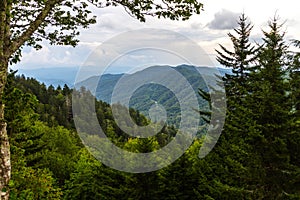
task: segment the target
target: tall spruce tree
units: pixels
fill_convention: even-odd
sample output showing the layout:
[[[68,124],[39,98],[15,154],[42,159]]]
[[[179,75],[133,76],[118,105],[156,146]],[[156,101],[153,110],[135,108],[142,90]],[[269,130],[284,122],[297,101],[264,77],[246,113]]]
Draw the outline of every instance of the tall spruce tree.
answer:
[[[269,23],[270,31],[263,31],[264,36],[263,41],[263,45],[259,52],[258,63],[259,67],[258,71],[253,73],[253,79],[251,86],[253,90],[248,96],[248,100],[249,107],[252,111],[253,116],[252,120],[256,122],[258,128],[260,133],[257,137],[253,138],[252,144],[254,152],[261,157],[261,177],[259,185],[262,189],[264,198],[273,199],[282,199],[291,197],[290,191],[292,175],[295,169],[290,162],[289,148],[287,143],[290,131],[290,114],[291,106],[288,93],[289,93],[287,68],[288,47],[284,39],[285,33],[281,32],[282,25],[279,22],[276,16]]]
[[[246,85],[246,80],[248,76],[250,71],[254,69],[254,65],[253,64],[256,59],[256,56],[259,48],[255,47],[254,45],[250,43],[249,39],[252,28],[253,30],[253,25],[248,20],[244,13],[239,17],[238,28],[235,28],[234,31],[237,35],[237,36],[231,33],[227,33],[232,42],[233,47],[233,51],[229,50],[221,44],[220,46],[221,50],[216,50],[217,54],[217,61],[222,65],[231,69],[232,69],[232,74],[226,74],[223,80],[226,86],[228,86],[226,92],[227,95],[233,95],[239,97],[245,92],[241,91]]]
[[[291,52],[289,59],[290,63],[288,68],[289,78],[289,83],[290,87],[289,98],[291,104],[289,128],[288,132],[287,143],[288,148],[290,156],[290,163],[294,169],[292,173],[291,172],[291,177],[290,182],[291,184],[287,192],[293,194],[293,193],[300,198],[299,192],[300,182],[300,147],[299,149],[300,143],[300,86],[300,54],[299,50],[300,46],[300,40],[295,40],[291,43],[297,48],[298,52]]]
[[[234,30],[237,36],[230,33],[228,35],[232,41],[233,51],[229,50],[220,44],[221,50],[216,50],[218,55],[217,59],[221,65],[232,69],[232,73],[225,75],[222,79],[225,85],[227,106],[226,122],[224,126],[222,134],[219,139],[217,144],[209,155],[205,157],[203,161],[198,163],[197,169],[209,168],[204,175],[209,182],[205,186],[199,185],[198,193],[199,198],[218,199],[254,199],[257,197],[255,187],[251,187],[253,180],[258,179],[258,172],[251,167],[257,163],[257,157],[252,155],[252,147],[246,142],[254,135],[256,135],[255,123],[249,117],[250,110],[245,106],[246,97],[249,91],[248,85],[249,77],[249,73],[254,70],[255,62],[257,58],[258,47],[250,43],[249,38],[253,25],[248,21],[246,15],[242,14],[239,19],[238,23],[239,27]],[[201,91],[203,97],[207,96]]]
[[[300,92],[300,52],[294,52],[296,53],[292,53],[291,60],[291,64],[289,67],[290,88],[291,90],[290,94],[291,106],[292,104],[291,111],[291,124],[289,140],[289,145],[291,156],[291,162],[296,165],[300,166],[300,150],[299,146],[300,142]],[[296,40],[292,42],[296,47],[300,49],[300,40]]]

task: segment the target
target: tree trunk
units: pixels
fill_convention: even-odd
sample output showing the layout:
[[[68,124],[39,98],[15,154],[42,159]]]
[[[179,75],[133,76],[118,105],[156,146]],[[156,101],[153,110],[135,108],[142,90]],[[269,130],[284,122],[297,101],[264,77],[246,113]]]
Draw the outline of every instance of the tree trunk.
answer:
[[[4,119],[4,110],[3,95],[7,77],[8,60],[3,58],[0,58],[0,200],[8,200],[9,198],[9,191],[8,184],[10,180],[11,174],[10,152],[10,148],[6,127],[7,125]]]
[[[1,193],[0,200],[8,200],[9,198],[9,194],[8,185],[10,178],[11,173],[10,154],[10,148],[7,133],[6,128],[6,124],[3,120],[1,123],[0,121],[0,130],[1,148],[0,159],[1,157],[0,164],[0,185]],[[2,112],[4,111],[4,107],[2,103],[2,107],[0,112]]]

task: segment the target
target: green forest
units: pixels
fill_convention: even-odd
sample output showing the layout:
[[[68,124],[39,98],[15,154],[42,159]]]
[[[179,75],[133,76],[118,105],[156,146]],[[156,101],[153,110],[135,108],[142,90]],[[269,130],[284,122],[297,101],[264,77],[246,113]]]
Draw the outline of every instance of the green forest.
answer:
[[[198,155],[205,134],[196,138],[186,153],[171,165],[157,171],[136,174],[117,171],[102,164],[91,155],[81,142],[74,125],[72,113],[72,93],[89,93],[88,90],[75,91],[66,85],[55,88],[51,86],[47,87],[33,78],[17,75],[14,70],[9,73],[3,99],[5,105],[5,117],[10,144],[12,171],[8,189],[12,200],[55,199],[89,200],[96,199],[203,199],[211,200],[238,199],[300,199],[300,50],[300,40],[287,40],[281,22],[275,17],[269,23],[269,27],[263,31],[262,43],[258,44],[250,41],[252,25],[243,14],[238,19],[239,27],[228,34],[232,42],[233,50],[228,49],[221,45],[217,49],[217,60],[222,66],[232,69],[232,73],[219,78],[225,85],[227,102],[226,121],[221,135],[214,149],[205,157],[200,159]],[[138,152],[150,152],[165,146],[176,134],[176,128],[165,125],[157,135],[146,139],[132,138],[120,130],[114,121],[110,105],[95,98],[98,121],[108,137],[117,145],[129,151]],[[150,122],[147,118],[134,109],[130,109],[131,116],[138,125],[145,125]],[[209,122],[210,114],[207,110],[198,110],[203,119]],[[199,95],[209,103],[210,99],[207,91],[199,90]],[[289,50],[293,47],[294,51]]]

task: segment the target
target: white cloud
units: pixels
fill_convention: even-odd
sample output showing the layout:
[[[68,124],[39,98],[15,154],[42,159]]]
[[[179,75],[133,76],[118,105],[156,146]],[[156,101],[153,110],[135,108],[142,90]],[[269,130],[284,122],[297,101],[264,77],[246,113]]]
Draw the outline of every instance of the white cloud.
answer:
[[[228,10],[222,9],[222,10],[216,13],[213,20],[209,23],[208,22],[208,27],[212,29],[221,30],[230,30],[238,26],[237,22],[238,16],[239,18],[240,13],[238,13],[232,12]]]
[[[286,28],[287,26],[287,37],[300,39],[300,20],[299,3],[295,0],[290,0],[286,2],[278,1],[268,1],[254,0],[250,1],[242,0],[229,0],[225,1],[215,0],[200,0],[204,5],[204,11],[199,15],[192,16],[190,20],[182,22],[148,17],[146,23],[141,23],[127,14],[122,7],[99,9],[91,6],[93,13],[97,14],[98,20],[97,24],[93,25],[88,29],[82,31],[79,38],[81,42],[76,48],[68,47],[54,47],[44,44],[44,49],[37,51],[28,48],[24,48],[22,61],[13,68],[17,68],[62,67],[75,66],[79,66],[84,63],[89,54],[99,45],[117,35],[124,32],[141,28],[155,28],[175,31],[188,37],[197,43],[210,55],[213,60],[215,54],[214,49],[218,47],[218,43],[225,45],[230,47],[230,41],[226,35],[233,30],[212,30],[205,25],[210,23],[210,27],[219,29],[230,28],[236,20],[230,17],[236,17],[236,13],[244,12],[251,20],[255,25],[251,37],[258,41],[261,36],[261,29],[265,29],[268,20],[273,17],[276,11],[283,21],[287,19]],[[156,37],[163,37],[158,35],[154,35],[147,39],[151,42]],[[227,25],[222,23],[222,19],[229,20]],[[165,38],[167,43],[173,41],[169,38]],[[123,65],[128,65],[134,61],[129,61]]]

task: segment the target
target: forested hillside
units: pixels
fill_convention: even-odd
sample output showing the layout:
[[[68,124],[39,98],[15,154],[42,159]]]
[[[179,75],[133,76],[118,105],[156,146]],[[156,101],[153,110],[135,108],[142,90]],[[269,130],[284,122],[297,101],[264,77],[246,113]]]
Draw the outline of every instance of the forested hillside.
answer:
[[[229,34],[233,47],[232,51],[221,45],[217,51],[218,55],[217,59],[223,66],[233,69],[233,73],[218,78],[225,83],[227,99],[227,108],[226,121],[222,134],[213,150],[204,158],[200,159],[198,155],[203,139],[198,137],[184,155],[168,167],[153,172],[132,174],[118,171],[105,166],[95,159],[83,146],[74,128],[71,109],[71,93],[90,93],[83,88],[79,91],[73,91],[66,86],[54,88],[46,86],[32,79],[10,73],[5,91],[6,117],[12,153],[12,178],[10,182],[10,199],[87,199],[213,199],[217,200],[248,199],[300,199],[300,57],[300,53],[289,51],[290,44],[299,50],[300,42],[296,40],[290,42],[286,40],[280,24],[276,18],[269,22],[269,28],[263,32],[263,43],[259,45],[251,43],[249,39],[252,27],[243,14],[239,20],[239,27]],[[167,144],[176,134],[176,128],[166,126],[155,136],[144,139],[130,137],[119,129],[114,121],[109,104],[97,100],[96,109],[99,123],[108,137],[118,146],[132,152],[149,152],[157,150]],[[140,125],[148,125],[149,119],[131,108],[130,113],[135,122]],[[200,90],[198,94],[209,102],[209,96],[206,91]],[[210,113],[199,110],[203,118],[209,121]]]
[[[168,117],[167,124],[179,127],[181,119],[180,112],[180,106],[178,100],[171,90],[159,84],[149,83],[150,84],[145,84],[137,89],[131,97],[129,105],[132,108],[139,111],[147,117],[149,118],[148,114],[149,109],[156,103],[162,105],[166,110]],[[184,76],[194,90],[195,91],[200,89],[208,91],[205,80],[215,77],[210,77],[213,73],[212,68],[206,67],[199,67],[188,65],[181,65],[174,67],[165,65],[163,66],[152,66],[132,74],[126,74],[128,79],[138,76],[138,79],[142,80],[147,77],[143,77],[144,75],[148,77],[155,76],[150,71],[144,72],[151,67],[155,72],[168,68],[175,70]],[[101,77],[97,76],[93,76],[77,84],[78,87],[83,86],[91,91],[96,86],[97,86],[95,94],[98,99],[108,103],[112,102],[111,101],[112,94],[117,83],[124,74],[103,74]],[[199,108],[194,108],[197,109],[208,107],[208,102],[204,100],[201,96],[197,96],[198,100]],[[222,76],[226,73],[231,73],[231,69],[218,68],[218,70]],[[183,86],[177,85],[176,87],[183,92],[184,90]],[[120,99],[123,97],[116,94],[116,98]],[[200,125],[204,123],[201,121]],[[205,76],[205,79],[202,77]]]

